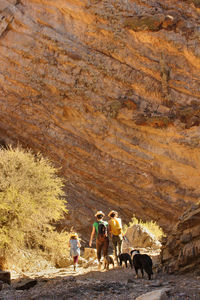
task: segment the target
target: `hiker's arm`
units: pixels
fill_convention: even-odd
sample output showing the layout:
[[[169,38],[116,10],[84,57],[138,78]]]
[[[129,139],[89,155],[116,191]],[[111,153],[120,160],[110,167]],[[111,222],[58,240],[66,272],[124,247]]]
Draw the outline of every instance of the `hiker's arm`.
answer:
[[[93,225],[93,227],[90,238],[89,244],[90,248],[92,246],[92,242],[95,232],[95,228]]]
[[[77,244],[80,249],[81,246],[79,239]]]

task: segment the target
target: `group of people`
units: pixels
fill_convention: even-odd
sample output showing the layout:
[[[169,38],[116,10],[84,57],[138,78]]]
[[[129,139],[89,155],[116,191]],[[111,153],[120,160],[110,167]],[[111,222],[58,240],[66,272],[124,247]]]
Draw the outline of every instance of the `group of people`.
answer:
[[[118,213],[112,209],[107,216],[110,218],[108,222],[103,220],[106,215],[101,211],[99,211],[95,214],[96,220],[93,224],[92,230],[90,238],[89,245],[91,248],[94,236],[96,236],[96,245],[98,264],[100,270],[101,267],[101,263],[102,251],[105,258],[108,255],[109,237],[111,238],[113,246],[115,258],[118,263],[118,255],[120,255],[122,251],[122,244],[123,240],[122,225],[121,219],[118,217]],[[77,234],[72,234],[69,242],[70,246],[70,254],[73,258],[74,262],[74,270],[76,270],[76,267],[80,253],[80,249],[81,245]]]

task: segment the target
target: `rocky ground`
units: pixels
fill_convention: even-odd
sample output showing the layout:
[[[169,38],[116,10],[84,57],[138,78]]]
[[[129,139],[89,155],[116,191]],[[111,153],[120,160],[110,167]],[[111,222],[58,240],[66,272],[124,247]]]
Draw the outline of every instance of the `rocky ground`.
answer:
[[[35,299],[39,300],[70,299],[118,299],[123,300],[135,299],[139,296],[148,292],[162,289],[166,289],[166,293],[169,300],[185,300],[187,299],[200,300],[200,276],[192,274],[182,275],[172,275],[161,273],[154,274],[152,280],[148,280],[147,277],[135,279],[135,272],[130,268],[116,267],[107,271],[105,270],[98,270],[96,265],[87,268],[79,267],[76,272],[73,270],[72,266],[60,269],[51,269],[38,273],[27,273],[19,278],[17,274],[12,274],[12,281],[11,286],[4,284],[1,292],[0,290],[0,300],[25,300]],[[28,282],[32,282],[34,286],[31,288],[23,290],[23,285]]]

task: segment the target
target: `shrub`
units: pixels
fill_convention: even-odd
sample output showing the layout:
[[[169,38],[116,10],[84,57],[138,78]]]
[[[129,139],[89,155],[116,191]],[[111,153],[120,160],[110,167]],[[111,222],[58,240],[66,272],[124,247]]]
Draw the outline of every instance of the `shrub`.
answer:
[[[11,146],[6,149],[0,148],[0,254],[5,257],[9,253],[13,252],[17,249],[35,249],[39,251],[50,255],[54,250],[57,251],[57,243],[59,243],[60,249],[67,246],[64,242],[64,237],[68,235],[64,233],[60,234],[56,232],[53,224],[64,216],[67,212],[63,189],[64,184],[62,179],[57,175],[58,171],[51,163],[48,159],[44,158],[41,154],[33,154],[30,150],[26,151],[19,147],[13,149]]]
[[[124,234],[127,231],[128,227],[139,224],[140,225],[143,227],[156,237],[157,240],[161,240],[162,236],[164,236],[164,232],[163,232],[162,228],[161,228],[156,224],[157,223],[153,221],[147,222],[143,222],[142,220],[138,220],[134,215],[131,221],[128,226],[126,225],[124,225],[123,230]]]

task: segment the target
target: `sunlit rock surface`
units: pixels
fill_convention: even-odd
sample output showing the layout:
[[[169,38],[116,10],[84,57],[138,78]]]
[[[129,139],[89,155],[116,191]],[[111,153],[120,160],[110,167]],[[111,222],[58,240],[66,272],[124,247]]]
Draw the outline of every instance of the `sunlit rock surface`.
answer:
[[[62,174],[66,180],[66,192],[70,213],[62,226],[68,229],[71,225],[85,237],[90,233],[95,211],[100,209],[107,213],[112,209],[117,209],[124,222],[129,222],[134,213],[140,219],[157,221],[166,232],[170,232],[172,226],[189,206],[198,201],[200,194],[200,128],[200,0],[181,1],[121,0],[0,0],[0,137],[3,143],[19,143],[36,151],[40,151],[62,169]]]
[[[123,252],[129,252],[132,250],[140,248],[144,248],[158,250],[161,248],[161,244],[154,234],[152,234],[149,230],[142,226],[138,224],[136,224],[134,225],[129,227],[126,232],[125,236],[125,240],[123,242]]]

